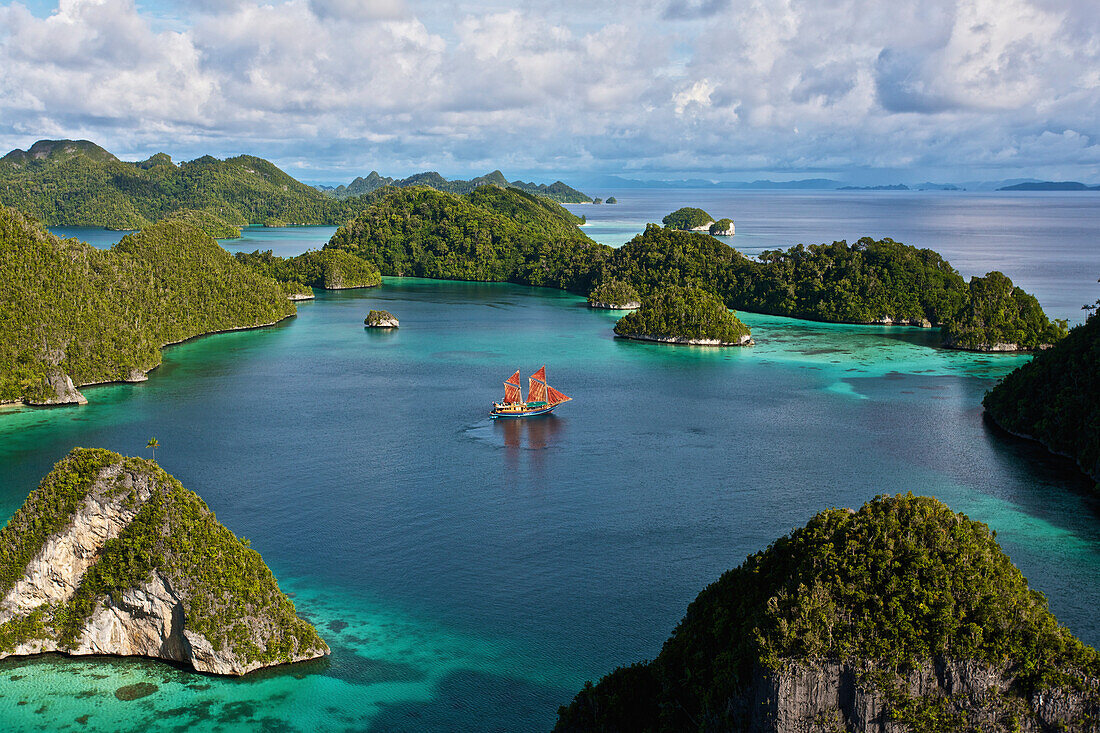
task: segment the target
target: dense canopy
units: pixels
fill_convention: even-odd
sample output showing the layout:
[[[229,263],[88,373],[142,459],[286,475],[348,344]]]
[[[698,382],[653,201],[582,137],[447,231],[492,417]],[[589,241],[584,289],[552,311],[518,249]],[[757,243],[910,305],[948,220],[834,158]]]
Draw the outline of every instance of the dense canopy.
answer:
[[[1033,360],[1010,373],[983,400],[986,410],[995,422],[1010,431],[1039,441],[1050,450],[1073,458],[1084,471],[1100,483],[1100,315],[1092,315],[1085,323],[1072,329],[1067,336],[1052,348],[1038,353]]]
[[[204,333],[269,324],[295,314],[284,286],[241,265],[211,238],[182,221],[164,221],[125,237],[110,250],[100,250],[76,239],[60,240],[17,211],[0,207],[0,332],[0,401],[39,400],[49,398],[49,378],[68,374],[76,385],[131,379],[160,364],[160,347]]]
[[[685,340],[693,342],[717,342],[722,345],[740,344],[746,341],[750,334],[749,328],[730,312],[716,295],[699,287],[670,286],[659,290],[643,301],[639,309],[626,315],[618,321],[614,329],[616,334],[624,337],[663,340]]]
[[[904,671],[935,660],[972,660],[1013,674],[1015,703],[1026,705],[1031,691],[1053,685],[1083,686],[1100,674],[1100,656],[1057,622],[1041,594],[1031,589],[987,528],[933,499],[911,495],[878,497],[858,510],[829,509],[726,573],[699,594],[654,661],[616,670],[594,686],[587,686],[560,714],[558,731],[664,731],[741,729],[729,705],[753,675],[815,660],[854,660],[877,672],[865,682],[887,686]],[[896,721],[926,709],[918,700],[916,704],[895,707]],[[951,730],[927,725],[920,729]]]

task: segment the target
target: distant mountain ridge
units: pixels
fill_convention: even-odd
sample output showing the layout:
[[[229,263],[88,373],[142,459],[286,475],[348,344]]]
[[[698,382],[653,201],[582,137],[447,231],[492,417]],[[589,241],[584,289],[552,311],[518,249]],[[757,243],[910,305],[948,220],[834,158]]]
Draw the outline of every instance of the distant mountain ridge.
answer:
[[[404,188],[415,186],[424,186],[448,193],[465,194],[482,185],[491,184],[506,188],[516,188],[525,192],[549,198],[560,203],[593,203],[593,198],[559,180],[551,184],[540,184],[518,180],[509,182],[500,170],[495,170],[488,174],[467,180],[448,180],[435,171],[418,173],[403,179],[384,177],[372,170],[368,176],[355,178],[351,183],[335,187],[319,186],[319,190],[339,200],[371,193],[385,186]]]
[[[38,140],[27,150],[15,149],[0,158],[0,204],[26,212],[48,226],[99,226],[114,229],[140,229],[172,216],[198,217],[233,227],[273,223],[312,225],[325,224],[342,225],[373,203],[385,186],[423,186],[449,192],[467,192],[486,184],[515,188],[559,202],[592,202],[591,198],[559,181],[549,185],[507,181],[499,171],[467,181],[448,181],[435,172],[422,173],[399,181],[375,173],[352,182],[351,186],[327,191],[302,183],[269,161],[249,154],[221,159],[208,155],[176,164],[167,153],[160,152],[138,162],[125,161],[89,140]]]
[[[1095,191],[1100,190],[1100,186],[1090,186],[1080,182],[1072,181],[1038,181],[1034,182],[1025,182],[999,188],[1000,191]]]

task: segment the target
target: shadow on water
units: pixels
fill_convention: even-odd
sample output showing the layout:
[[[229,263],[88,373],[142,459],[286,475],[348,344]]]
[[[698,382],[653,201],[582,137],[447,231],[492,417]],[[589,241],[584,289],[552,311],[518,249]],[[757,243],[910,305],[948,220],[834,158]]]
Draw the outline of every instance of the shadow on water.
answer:
[[[996,459],[1004,466],[1004,470],[1023,473],[1026,477],[1023,485],[1038,489],[1034,504],[1025,508],[1032,513],[1041,513],[1043,503],[1049,501],[1049,492],[1067,491],[1082,498],[1084,505],[1094,517],[1100,519],[1100,482],[1095,482],[1081,470],[1075,460],[1049,451],[1039,442],[1019,437],[1001,428],[987,414],[983,413],[982,420],[984,431]]]
[[[532,418],[500,419],[492,421],[494,432],[501,437],[505,450],[505,469],[510,473],[514,473],[520,469],[521,457],[526,452],[529,457],[529,461],[536,478],[543,479],[545,456],[544,451],[556,445],[568,421],[564,420],[553,414],[549,414]]]
[[[549,730],[554,724],[554,712],[559,705],[570,700],[575,691],[546,686],[511,677],[469,670],[461,670],[449,674],[440,681],[430,701],[384,704],[379,714],[372,720],[368,730],[373,733],[406,731],[453,730],[453,720],[463,720],[463,729],[484,731]]]

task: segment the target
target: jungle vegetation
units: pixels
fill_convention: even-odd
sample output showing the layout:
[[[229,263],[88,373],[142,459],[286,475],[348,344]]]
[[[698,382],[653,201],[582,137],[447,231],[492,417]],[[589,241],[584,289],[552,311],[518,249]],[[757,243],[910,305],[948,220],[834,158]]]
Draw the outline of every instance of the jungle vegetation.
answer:
[[[694,340],[716,340],[724,344],[738,344],[750,334],[750,329],[735,316],[714,293],[695,286],[686,287],[670,286],[657,291],[642,301],[640,308],[626,315],[615,324],[614,331],[617,335],[634,338],[678,338]]]
[[[833,322],[866,323],[909,321],[940,326],[965,317],[964,309],[971,307],[969,286],[954,268],[935,252],[884,239],[863,238],[851,245],[844,241],[764,252],[754,260],[706,233],[685,231],[652,225],[618,249],[595,243],[580,231],[572,214],[548,201],[513,190],[484,185],[464,197],[422,188],[385,192],[376,203],[339,230],[325,247],[346,250],[374,263],[383,274],[479,281],[500,281],[559,288],[587,296],[598,284],[615,279],[630,285],[644,297],[667,286],[698,286],[717,294],[730,309]],[[1028,343],[1055,333],[1048,318],[1029,312],[1021,342]],[[974,336],[963,330],[951,345],[960,348],[979,348]]]
[[[341,250],[328,249],[320,251],[312,250],[290,258],[283,258],[274,255],[272,250],[236,253],[234,257],[238,262],[259,273],[279,281],[326,289],[345,289],[378,286],[382,281],[378,269],[371,263]]]
[[[216,652],[226,648],[242,660],[268,664],[289,661],[297,651],[328,649],[312,625],[298,617],[293,606],[258,553],[218,522],[205,503],[152,461],[126,457],[101,449],[75,448],[47,475],[0,532],[0,596],[10,590],[48,538],[64,528],[97,481],[108,481],[106,469],[117,468],[114,491],[130,493],[124,501],[140,502],[131,482],[129,489],[118,476],[140,474],[148,478],[154,491],[116,538],[107,540],[99,560],[86,571],[70,601],[60,605],[48,604],[28,616],[0,625],[0,649],[7,650],[28,639],[51,638],[70,645],[88,618],[107,597],[119,598],[126,590],[142,586],[155,571],[168,578],[183,602],[187,628],[208,638]],[[259,640],[247,625],[248,617],[262,617],[269,622]]]
[[[427,187],[448,193],[463,194],[469,193],[479,186],[489,184],[504,188],[513,188],[550,199],[559,203],[592,203],[592,198],[560,181],[549,184],[537,184],[518,180],[509,182],[498,169],[491,173],[468,180],[448,180],[435,172],[419,173],[404,179],[398,179],[380,176],[375,170],[365,177],[358,177],[346,186],[342,185],[332,189],[324,189],[326,194],[341,199],[367,194],[387,186],[396,188]]]
[[[210,237],[180,220],[165,220],[124,238],[110,250],[101,250],[75,239],[63,240],[49,233],[24,214],[0,206],[0,299],[0,402],[25,400],[38,401],[48,396],[47,380],[59,374],[70,376],[76,385],[131,379],[159,364],[161,346],[206,333],[273,323],[295,313],[294,305],[287,300],[288,288],[241,265]]]
[[[294,179],[267,160],[245,155],[221,160],[208,156],[177,165],[163,152],[137,163],[125,162],[89,141],[45,140],[35,143],[28,151],[14,150],[0,159],[0,203],[26,212],[48,225],[99,226],[115,229],[139,229],[181,210],[199,211],[221,219],[234,227],[274,220],[302,224],[342,224],[371,203],[371,198],[350,198],[340,202]]]
[[[668,228],[682,230],[691,230],[700,227],[707,226],[715,221],[713,217],[703,210],[695,207],[683,207],[665,216],[662,221],[663,225]]]
[[[1038,352],[1033,359],[1010,373],[986,395],[983,401],[987,414],[1000,426],[1018,435],[1036,440],[1053,452],[1070,457],[1100,485],[1100,315],[1092,314],[1085,323],[1075,327],[1052,348]]]
[[[616,279],[612,279],[602,282],[588,294],[588,301],[589,305],[599,305],[610,306],[619,308],[636,307],[640,304],[640,296],[637,290],[630,284],[624,281]]]
[[[699,594],[654,661],[617,669],[595,685],[589,683],[560,714],[556,731],[666,731],[742,729],[730,704],[754,677],[812,661],[853,661],[868,671],[862,683],[893,690],[906,671],[938,661],[976,661],[1013,675],[1012,699],[1001,703],[1026,710],[1031,692],[1059,686],[1096,691],[1095,680],[1100,671],[1100,656],[1057,622],[1042,594],[1031,589],[985,525],[953,512],[935,499],[910,495],[880,496],[856,511],[831,508],[726,573]],[[950,716],[938,717],[934,701],[914,699],[893,707],[893,720],[915,726],[910,730],[959,730]]]

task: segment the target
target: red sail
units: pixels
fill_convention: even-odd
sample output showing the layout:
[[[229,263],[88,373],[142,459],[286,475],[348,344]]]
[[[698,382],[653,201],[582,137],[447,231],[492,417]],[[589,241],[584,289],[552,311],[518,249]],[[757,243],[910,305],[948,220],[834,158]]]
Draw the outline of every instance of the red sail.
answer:
[[[520,372],[518,369],[509,379],[504,382],[505,386],[505,394],[504,403],[506,404],[523,402],[520,385]]]
[[[532,374],[531,378],[544,382],[546,382],[545,365],[539,369],[539,370]]]
[[[530,377],[529,381],[528,402],[547,402],[547,397],[546,391],[548,386],[534,377]]]
[[[547,400],[550,405],[556,405],[573,399],[565,395],[553,387],[547,386]]]

